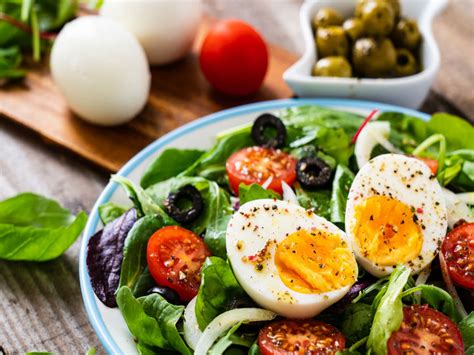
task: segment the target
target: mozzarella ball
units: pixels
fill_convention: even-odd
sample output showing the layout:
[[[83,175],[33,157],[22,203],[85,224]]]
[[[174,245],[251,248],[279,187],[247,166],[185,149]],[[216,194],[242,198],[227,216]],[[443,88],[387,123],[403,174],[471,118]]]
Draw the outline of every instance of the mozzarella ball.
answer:
[[[328,221],[301,207],[287,202],[269,199],[262,199],[246,203],[233,215],[229,223],[226,236],[226,250],[236,277],[243,288],[252,299],[261,306],[284,316],[292,318],[311,318],[342,298],[348,291],[357,278],[357,264],[344,232]]]
[[[378,277],[389,275],[398,264],[404,264],[409,267],[416,273],[428,265],[437,254],[447,229],[447,215],[444,197],[440,185],[426,164],[415,158],[394,154],[384,154],[376,157],[363,166],[354,179],[349,194],[346,209],[345,228],[358,261],[370,273]]]
[[[65,97],[72,111],[87,121],[95,124],[107,126],[121,124],[130,120],[142,110],[147,100],[151,78],[145,54],[137,40],[121,25],[109,19],[96,16],[84,16],[71,21],[62,29],[57,38],[52,49],[50,63],[53,79]]]
[[[177,60],[190,52],[195,37],[201,20],[202,9],[201,0],[136,0],[132,1],[114,0],[105,0],[100,13],[121,23],[135,36],[142,45],[147,55],[150,64],[155,65],[166,64]]]

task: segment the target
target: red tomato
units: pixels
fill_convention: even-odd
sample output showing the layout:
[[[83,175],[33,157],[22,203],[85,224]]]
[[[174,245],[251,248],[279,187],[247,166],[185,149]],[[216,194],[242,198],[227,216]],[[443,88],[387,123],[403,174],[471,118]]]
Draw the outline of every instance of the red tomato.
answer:
[[[272,149],[255,146],[242,149],[230,156],[226,163],[226,168],[230,186],[235,195],[238,195],[238,190],[240,183],[248,185],[253,183],[262,184],[271,176],[273,179],[268,188],[282,194],[281,182],[284,181],[291,186],[294,182],[296,178],[296,166],[297,162],[295,158],[279,150]]]
[[[454,322],[448,317],[442,313],[431,308],[427,305],[414,305],[403,309],[404,316],[400,329],[392,334],[387,343],[388,351],[388,355],[417,354],[439,354],[464,355],[464,349],[462,337],[459,330]]]
[[[147,262],[151,275],[158,285],[166,286],[176,291],[179,295],[182,301],[189,301],[197,294],[200,284],[200,272],[205,259],[211,254],[201,238],[193,232],[181,227],[175,226],[167,226],[156,231],[151,237],[148,242],[147,251]]]
[[[309,319],[307,320],[283,320],[273,322],[261,329],[258,339],[258,344],[262,355],[270,355],[317,354],[334,354],[338,351],[342,351],[345,347],[345,339],[342,333],[334,327],[323,322]]]
[[[474,290],[474,223],[464,223],[450,231],[445,238],[442,245],[441,250],[445,259],[448,268],[449,274],[454,283],[467,289]]]
[[[424,162],[430,169],[433,174],[436,175],[438,167],[438,162],[437,160],[423,157],[415,157],[418,159]]]
[[[220,21],[210,30],[205,39],[202,46],[200,56],[200,66],[207,80],[219,91],[229,95],[238,96],[243,96],[248,95],[258,90],[264,79],[268,66],[268,53],[266,45],[264,41],[258,32],[248,24],[239,20],[231,19]]]

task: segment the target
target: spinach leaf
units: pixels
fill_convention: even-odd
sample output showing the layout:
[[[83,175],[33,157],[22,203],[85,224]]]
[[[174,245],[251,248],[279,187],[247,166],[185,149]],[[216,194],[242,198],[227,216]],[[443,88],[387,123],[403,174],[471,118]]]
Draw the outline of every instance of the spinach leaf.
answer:
[[[396,146],[407,153],[411,153],[416,146],[429,136],[429,134],[426,122],[419,118],[396,112],[383,112],[378,119],[380,121],[388,121],[391,127],[389,140]]]
[[[139,297],[147,295],[149,290],[157,285],[156,284],[156,283],[149,271],[148,267],[146,267],[142,273],[138,278],[134,286],[133,291],[132,289],[134,297]]]
[[[348,341],[349,346],[355,343],[365,337],[369,335],[372,324],[373,317],[371,307],[370,305],[362,303],[350,303],[345,309],[342,315],[342,321],[340,327],[340,329],[346,337]]]
[[[140,181],[141,187],[146,189],[149,186],[176,176],[195,163],[204,152],[200,150],[190,149],[186,149],[168,148],[161,153],[151,164],[145,171]]]
[[[403,315],[402,292],[409,278],[411,270],[407,267],[399,264],[391,274],[386,292],[384,294],[381,298],[375,313],[373,322],[367,342],[367,347],[376,354],[387,354],[387,342],[393,331],[398,330],[403,319]]]
[[[71,246],[81,233],[87,221],[87,215],[81,211],[76,217],[53,200],[31,193],[23,193],[0,202],[0,259],[34,261],[45,261],[53,259],[61,255]]]
[[[116,204],[110,201],[103,204],[98,208],[99,217],[104,225],[110,222],[119,217],[129,209]]]
[[[177,329],[177,324],[181,317],[184,310],[184,306],[176,306],[169,303],[162,297],[157,294],[153,294],[136,299],[129,288],[125,286],[120,288],[117,294],[117,303],[121,312],[130,331],[138,340],[140,345],[139,349],[145,353],[151,352],[153,346],[162,349],[174,350],[186,355],[191,354],[191,352],[180,335]]]
[[[6,48],[0,48],[0,78],[9,79],[14,79],[23,77],[26,74],[25,70],[20,69],[19,67],[22,61],[22,57],[19,46],[13,46]]]
[[[451,167],[452,172],[451,172],[450,185],[454,187],[459,190],[466,191],[474,191],[474,149],[461,149],[449,153],[445,163],[448,166],[444,169],[447,170]]]
[[[298,201],[301,206],[307,209],[313,209],[316,214],[327,219],[330,219],[331,209],[330,205],[331,203],[331,191],[327,190],[322,190],[314,191],[304,190],[299,184],[295,184],[294,186]]]
[[[330,218],[331,222],[336,223],[344,223],[345,219],[345,211],[346,207],[347,199],[352,182],[354,178],[354,175],[350,169],[342,165],[338,165],[335,174],[332,187],[330,206]]]
[[[111,222],[91,237],[88,243],[87,258],[87,265],[92,287],[97,297],[108,307],[116,307],[115,292],[119,284],[121,268],[123,257],[123,250],[125,239],[137,220],[137,214],[135,209],[131,209],[117,219]]]
[[[218,315],[224,312],[228,308],[230,301],[247,296],[239,284],[235,277],[229,264],[221,258],[215,257],[211,257],[206,259],[201,272],[201,283],[196,301],[195,311],[197,320],[200,328],[203,329]]]
[[[277,193],[271,190],[266,189],[261,186],[257,184],[246,185],[241,183],[239,187],[239,191],[240,205],[244,204],[251,201],[261,199],[281,199],[281,196]]]
[[[204,239],[207,245],[211,250],[213,254],[221,257],[226,258],[225,243],[225,234],[228,222],[233,212],[229,196],[216,182],[210,181],[200,177],[189,177],[184,176],[173,178],[148,187],[145,192],[155,205],[162,206],[169,193],[177,191],[181,187],[190,184],[199,190],[204,201],[204,209],[201,215],[195,221],[185,226],[197,234],[201,234],[205,232]]]
[[[474,350],[474,312],[471,312],[469,315],[459,322],[458,326],[463,338],[464,346],[467,354],[469,351],[473,352]]]
[[[124,242],[122,267],[121,270],[119,287],[126,286],[132,290],[147,266],[146,256],[147,244],[149,239],[153,233],[164,226],[166,225],[162,216],[157,215],[155,216],[146,216],[137,221],[129,232]]]
[[[191,355],[191,352],[181,336],[177,328],[177,324],[180,320],[186,307],[174,305],[168,302],[161,296],[157,294],[152,294],[148,296],[139,298],[138,300],[141,304],[145,313],[154,317],[161,330],[164,337],[168,342],[171,348],[179,352],[184,355]]]
[[[208,151],[201,156],[193,165],[181,173],[182,176],[186,176],[199,175],[204,170],[212,166],[215,168],[217,166],[224,166],[231,154],[245,147],[253,145],[250,133],[251,131],[251,125],[246,125],[227,132],[225,132],[218,137],[216,144]]]
[[[433,115],[427,125],[428,129],[433,133],[439,133],[444,135],[447,142],[447,146],[449,150],[464,149],[474,149],[474,140],[471,138],[474,137],[474,126],[467,121],[459,117],[445,113],[438,113]]]

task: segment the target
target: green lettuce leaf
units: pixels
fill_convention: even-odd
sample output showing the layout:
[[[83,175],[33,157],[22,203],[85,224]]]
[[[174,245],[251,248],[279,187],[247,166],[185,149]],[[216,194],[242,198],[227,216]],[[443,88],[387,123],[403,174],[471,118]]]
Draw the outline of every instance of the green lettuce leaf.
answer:
[[[116,204],[110,201],[103,204],[98,208],[99,217],[104,225],[116,219],[126,212],[129,208],[124,207]]]
[[[471,313],[457,324],[462,335],[462,336],[466,353],[473,352],[474,350],[474,312],[471,312]]]
[[[345,211],[346,207],[347,199],[352,182],[354,178],[354,175],[350,169],[342,165],[338,165],[335,174],[332,186],[332,189],[330,205],[330,221],[334,223],[339,223],[343,224],[345,221]]]

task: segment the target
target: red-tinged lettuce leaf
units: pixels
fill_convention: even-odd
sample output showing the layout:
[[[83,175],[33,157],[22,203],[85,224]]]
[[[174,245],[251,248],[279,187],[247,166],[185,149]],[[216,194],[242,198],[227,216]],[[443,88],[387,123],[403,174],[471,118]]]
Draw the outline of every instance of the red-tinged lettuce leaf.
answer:
[[[137,212],[135,209],[130,209],[120,217],[109,223],[105,227],[90,238],[88,246],[87,261],[88,270],[91,281],[92,287],[97,297],[108,307],[116,307],[117,305],[115,297],[115,293],[119,284],[121,268],[123,257],[124,242],[129,232],[138,219]]]

